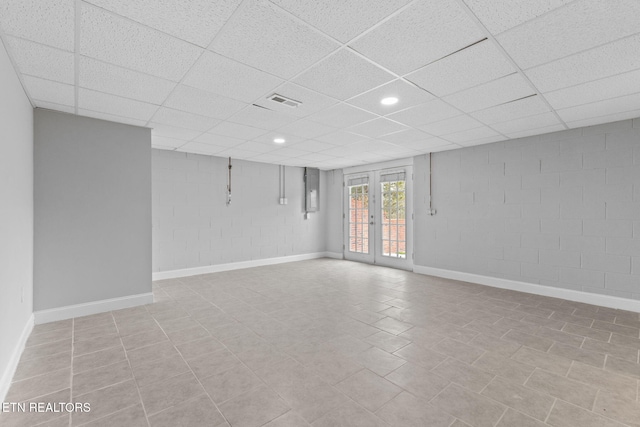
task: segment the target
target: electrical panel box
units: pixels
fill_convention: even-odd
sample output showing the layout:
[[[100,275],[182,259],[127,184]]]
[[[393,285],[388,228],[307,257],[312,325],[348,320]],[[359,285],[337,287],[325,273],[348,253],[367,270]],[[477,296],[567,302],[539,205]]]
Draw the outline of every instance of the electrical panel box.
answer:
[[[305,188],[305,208],[306,212],[315,212],[319,211],[319,196],[320,173],[319,169],[306,167],[304,176]]]

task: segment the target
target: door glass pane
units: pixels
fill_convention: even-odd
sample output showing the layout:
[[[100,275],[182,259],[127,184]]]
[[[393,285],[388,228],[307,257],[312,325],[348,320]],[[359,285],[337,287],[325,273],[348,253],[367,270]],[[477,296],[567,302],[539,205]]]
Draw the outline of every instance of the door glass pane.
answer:
[[[368,240],[369,234],[369,191],[367,182],[357,185],[351,185],[348,187],[349,193],[349,251],[357,253],[368,254],[369,250]]]
[[[406,250],[405,219],[406,221],[405,196],[406,196],[404,174],[402,174],[392,181],[387,179],[380,183],[381,187],[382,200],[381,207],[382,243],[382,255],[387,257],[402,258],[406,258]]]

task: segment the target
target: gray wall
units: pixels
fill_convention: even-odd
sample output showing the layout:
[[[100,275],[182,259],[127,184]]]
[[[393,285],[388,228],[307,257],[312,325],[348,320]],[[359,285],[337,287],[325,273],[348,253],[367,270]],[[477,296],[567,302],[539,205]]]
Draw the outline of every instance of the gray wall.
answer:
[[[640,119],[614,123],[433,154],[433,198],[437,214],[431,217],[424,214],[428,208],[428,164],[424,155],[415,159],[416,265],[433,267],[627,298],[640,299]]]
[[[304,197],[303,168],[286,167],[286,187],[287,205],[279,205],[279,167],[275,165],[237,160],[233,160],[232,179],[232,202],[230,206],[226,206],[227,166],[229,160],[225,158],[153,149],[153,271],[158,272],[325,251],[325,215],[328,208],[326,201],[326,173],[322,172],[320,178],[320,212],[312,213],[310,219],[304,220]]]
[[[20,342],[20,336],[27,325],[32,312],[33,270],[33,110],[19,81],[2,43],[0,41],[0,140],[2,147],[0,159],[0,401],[4,399],[5,388],[10,380],[10,361]]]
[[[34,310],[42,310],[151,292],[151,134],[149,129],[120,124],[45,110],[35,109],[35,240],[34,263]]]
[[[343,220],[342,216],[343,212],[343,188],[342,184],[344,179],[342,170],[333,170],[326,172],[327,182],[327,195],[326,233],[326,250],[329,252],[342,255],[343,251]]]

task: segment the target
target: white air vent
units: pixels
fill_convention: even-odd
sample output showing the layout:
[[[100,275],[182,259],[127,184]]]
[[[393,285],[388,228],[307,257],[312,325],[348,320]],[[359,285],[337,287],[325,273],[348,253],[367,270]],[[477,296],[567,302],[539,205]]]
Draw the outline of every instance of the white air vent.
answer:
[[[300,101],[297,101],[283,96],[275,93],[268,97],[268,99],[274,102],[288,106],[294,108],[298,107],[301,103]]]

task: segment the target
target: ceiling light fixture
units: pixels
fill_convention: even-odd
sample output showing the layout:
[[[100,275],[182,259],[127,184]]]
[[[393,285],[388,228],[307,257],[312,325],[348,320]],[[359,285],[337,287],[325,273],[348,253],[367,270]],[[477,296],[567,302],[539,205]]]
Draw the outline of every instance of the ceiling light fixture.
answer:
[[[388,97],[384,98],[380,101],[382,105],[387,105],[387,106],[396,104],[398,102],[398,98],[394,97]]]
[[[272,141],[274,141],[274,143],[282,144],[285,143],[285,139],[283,138],[276,138]]]

